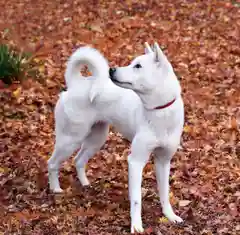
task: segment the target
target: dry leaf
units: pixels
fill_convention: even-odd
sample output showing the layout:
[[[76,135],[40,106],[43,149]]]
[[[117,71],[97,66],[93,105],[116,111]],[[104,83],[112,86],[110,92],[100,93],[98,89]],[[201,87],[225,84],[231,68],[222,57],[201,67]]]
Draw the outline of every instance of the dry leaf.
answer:
[[[165,217],[160,217],[158,220],[159,223],[168,223],[170,221]]]
[[[180,207],[184,207],[189,205],[191,202],[192,201],[186,200],[181,200],[178,202]]]
[[[14,91],[13,90],[13,95],[15,98],[19,98],[20,94],[21,96],[22,89],[23,88],[19,87]]]

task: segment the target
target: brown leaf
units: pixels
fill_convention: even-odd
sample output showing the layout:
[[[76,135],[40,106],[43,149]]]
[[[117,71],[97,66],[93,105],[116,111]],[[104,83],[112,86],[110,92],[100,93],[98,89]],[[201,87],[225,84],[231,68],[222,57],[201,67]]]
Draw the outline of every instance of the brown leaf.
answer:
[[[192,201],[186,200],[180,200],[178,203],[180,207],[184,207],[189,205],[191,202]]]

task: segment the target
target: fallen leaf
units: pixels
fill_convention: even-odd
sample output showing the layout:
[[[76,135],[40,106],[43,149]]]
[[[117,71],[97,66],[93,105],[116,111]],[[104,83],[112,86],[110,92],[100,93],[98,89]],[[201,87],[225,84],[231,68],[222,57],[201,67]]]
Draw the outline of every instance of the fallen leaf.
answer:
[[[170,221],[165,217],[160,217],[158,220],[159,223],[168,223]]]
[[[103,33],[103,31],[100,25],[94,24],[90,26],[91,30],[96,32]]]
[[[192,132],[190,131],[192,130],[191,127],[186,125],[185,127],[184,125],[183,131],[186,133]]]
[[[190,204],[192,202],[188,200],[181,200],[178,202],[180,207],[184,207]]]
[[[19,98],[20,94],[21,96],[22,89],[23,88],[19,87],[14,91],[13,90],[13,95],[15,98]]]

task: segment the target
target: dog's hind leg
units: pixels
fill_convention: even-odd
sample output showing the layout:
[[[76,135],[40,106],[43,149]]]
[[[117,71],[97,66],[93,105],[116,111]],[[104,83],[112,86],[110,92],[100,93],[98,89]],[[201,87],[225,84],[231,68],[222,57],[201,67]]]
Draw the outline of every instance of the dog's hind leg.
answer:
[[[63,191],[60,186],[59,182],[59,178],[58,176],[60,165],[63,161],[67,160],[78,147],[81,145],[76,143],[78,142],[73,142],[71,137],[63,135],[61,137],[61,141],[56,141],[56,142],[53,153],[51,157],[48,161],[48,173],[50,189],[54,192],[59,193]]]
[[[84,140],[80,150],[77,154],[75,158],[75,162],[77,171],[78,177],[80,181],[83,186],[88,185],[89,185],[89,182],[86,175],[85,168],[87,163],[91,157],[93,157],[96,152],[99,151],[105,142],[108,134],[109,128],[108,124],[101,122],[94,124],[89,134]]]
[[[162,207],[163,213],[169,220],[170,221],[175,223],[179,223],[183,221],[180,217],[175,214],[170,203],[169,196],[169,184],[170,166],[171,155],[165,153],[168,153],[162,149],[156,149],[154,153],[155,153],[154,164],[155,162],[156,175],[160,200]]]

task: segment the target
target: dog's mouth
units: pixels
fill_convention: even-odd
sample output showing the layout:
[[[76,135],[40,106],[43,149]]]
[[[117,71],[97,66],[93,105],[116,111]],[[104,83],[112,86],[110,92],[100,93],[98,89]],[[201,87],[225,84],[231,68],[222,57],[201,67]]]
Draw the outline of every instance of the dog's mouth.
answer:
[[[117,85],[125,87],[125,86],[129,87],[130,86],[131,88],[132,84],[133,83],[127,82],[123,82],[116,79],[116,68],[110,68],[109,71],[109,76],[112,82],[116,84]]]
[[[128,82],[121,82],[116,79],[117,78],[111,77],[111,79],[115,84],[120,85],[122,85],[125,86],[123,85],[132,86],[132,83]]]

